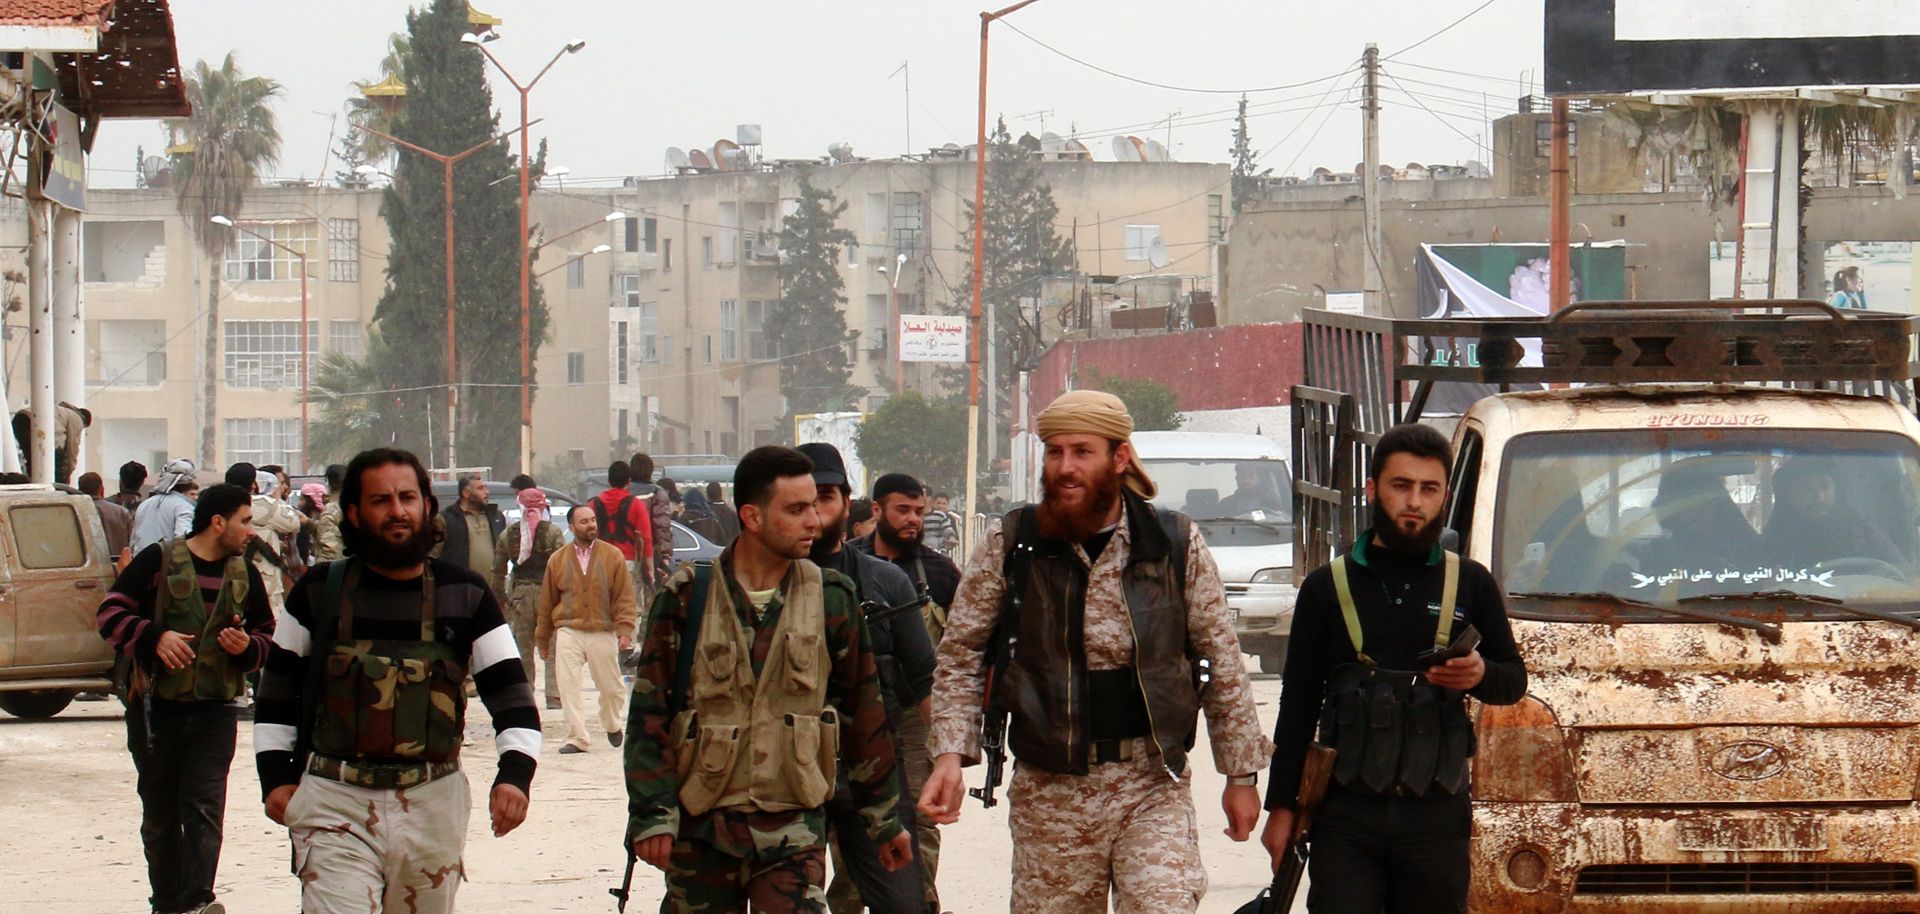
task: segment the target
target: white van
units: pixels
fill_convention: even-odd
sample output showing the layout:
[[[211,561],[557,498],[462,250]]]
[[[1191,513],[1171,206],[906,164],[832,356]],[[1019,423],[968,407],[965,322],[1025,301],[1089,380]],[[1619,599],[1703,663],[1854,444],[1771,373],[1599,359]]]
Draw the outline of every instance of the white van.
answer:
[[[1292,581],[1291,476],[1284,449],[1270,438],[1249,434],[1136,432],[1130,440],[1158,490],[1154,505],[1188,514],[1202,533],[1221,574],[1243,651],[1258,656],[1261,672],[1278,673],[1284,664],[1296,589]]]

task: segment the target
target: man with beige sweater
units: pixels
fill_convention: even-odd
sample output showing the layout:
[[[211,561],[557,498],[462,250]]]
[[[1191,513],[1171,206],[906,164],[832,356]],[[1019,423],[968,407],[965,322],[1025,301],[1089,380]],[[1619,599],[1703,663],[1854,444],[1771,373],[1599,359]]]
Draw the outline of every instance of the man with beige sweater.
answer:
[[[575,541],[553,554],[544,576],[535,635],[543,659],[557,676],[563,713],[568,733],[561,754],[585,753],[590,746],[582,701],[580,672],[584,664],[598,692],[601,721],[611,746],[622,746],[627,697],[619,669],[619,653],[631,649],[639,618],[627,562],[618,548],[598,539],[597,521],[591,506],[577,505],[569,510],[568,523]]]

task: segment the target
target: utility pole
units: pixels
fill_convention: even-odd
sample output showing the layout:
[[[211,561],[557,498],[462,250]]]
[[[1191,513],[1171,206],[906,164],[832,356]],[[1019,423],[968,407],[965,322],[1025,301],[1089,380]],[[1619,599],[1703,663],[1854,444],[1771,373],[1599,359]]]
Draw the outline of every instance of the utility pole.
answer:
[[[1566,98],[1553,98],[1552,103],[1550,170],[1550,244],[1549,257],[1550,311],[1556,313],[1566,308],[1571,302],[1570,251],[1571,162],[1570,158],[1571,134],[1569,103]]]
[[[1381,232],[1379,126],[1379,80],[1380,58],[1377,44],[1368,43],[1363,57],[1364,81],[1363,113],[1364,153],[1361,180],[1364,206],[1363,297],[1365,312],[1375,315],[1383,314],[1384,279],[1381,267]]]

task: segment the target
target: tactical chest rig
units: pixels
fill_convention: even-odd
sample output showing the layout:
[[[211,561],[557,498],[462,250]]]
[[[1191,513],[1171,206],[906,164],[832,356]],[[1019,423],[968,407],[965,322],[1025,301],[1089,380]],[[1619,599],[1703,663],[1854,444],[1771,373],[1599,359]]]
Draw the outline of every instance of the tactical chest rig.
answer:
[[[240,628],[250,587],[245,558],[231,555],[223,564],[223,578],[215,605],[209,608],[201,593],[195,561],[185,538],[176,538],[163,543],[158,598],[160,626],[187,637],[194,650],[194,661],[177,670],[158,669],[152,692],[155,698],[172,701],[231,701],[242,692],[245,676],[238,663],[218,645],[218,633],[226,627]]]
[[[1452,795],[1464,791],[1467,781],[1467,761],[1474,753],[1474,738],[1462,695],[1433,685],[1419,672],[1382,669],[1364,650],[1362,630],[1349,579],[1345,555],[1331,562],[1331,571],[1344,623],[1359,662],[1340,664],[1330,673],[1320,727],[1320,741],[1338,752],[1332,780],[1353,792],[1403,796]],[[1461,559],[1452,551],[1444,555],[1444,580],[1434,643],[1439,648],[1450,644]]]

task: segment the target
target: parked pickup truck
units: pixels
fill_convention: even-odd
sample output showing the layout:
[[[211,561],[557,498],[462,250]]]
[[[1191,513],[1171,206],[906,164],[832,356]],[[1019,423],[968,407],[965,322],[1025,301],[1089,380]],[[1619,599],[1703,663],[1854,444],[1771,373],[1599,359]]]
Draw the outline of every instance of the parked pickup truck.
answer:
[[[1371,446],[1391,423],[1419,420],[1433,390],[1468,404],[1453,435],[1456,459],[1446,518],[1462,554],[1489,567],[1505,587],[1516,640],[1529,671],[1529,695],[1516,706],[1476,709],[1470,905],[1475,912],[1884,912],[1920,910],[1920,571],[1920,424],[1912,411],[1917,317],[1835,310],[1819,302],[1580,303],[1550,318],[1405,321],[1310,311],[1305,317],[1306,385],[1295,389],[1296,569],[1302,576],[1347,548],[1367,520],[1360,486]]]
[[[97,510],[90,498],[35,485],[0,485],[0,710],[22,718],[49,718],[64,709],[79,691],[109,692],[116,655],[98,635],[95,623],[97,608],[114,576]]]

